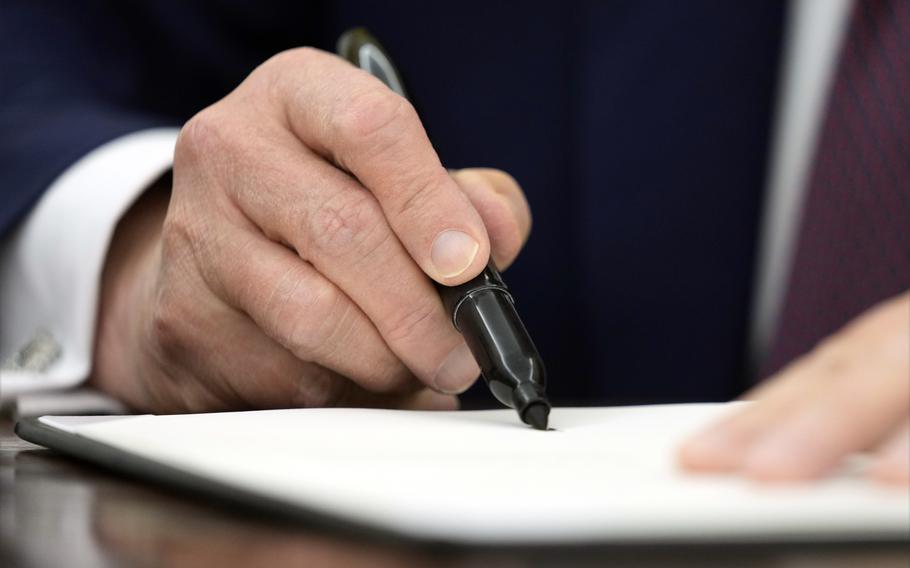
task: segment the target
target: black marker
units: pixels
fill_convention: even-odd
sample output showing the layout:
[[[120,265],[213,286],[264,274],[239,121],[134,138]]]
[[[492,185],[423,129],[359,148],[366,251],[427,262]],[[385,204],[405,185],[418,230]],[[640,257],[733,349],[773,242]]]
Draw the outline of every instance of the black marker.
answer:
[[[546,430],[551,406],[545,394],[546,373],[543,363],[515,308],[511,294],[492,262],[479,275],[466,283],[455,286],[436,285],[447,311],[451,316],[454,325],[463,336],[478,364],[489,388],[501,403],[517,410],[522,421],[540,430]],[[407,99],[401,77],[383,48],[364,28],[355,28],[344,33],[338,40],[337,51],[342,57],[381,80],[391,89]]]

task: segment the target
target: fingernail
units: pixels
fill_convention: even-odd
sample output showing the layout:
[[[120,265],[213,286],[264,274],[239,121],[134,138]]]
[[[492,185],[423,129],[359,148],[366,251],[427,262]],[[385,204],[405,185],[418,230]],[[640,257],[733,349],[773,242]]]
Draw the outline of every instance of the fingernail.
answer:
[[[479,243],[466,233],[456,230],[447,230],[442,232],[436,237],[431,250],[431,259],[438,274],[442,277],[448,278],[457,276],[464,272],[473,262],[479,249]]]
[[[434,378],[434,383],[439,391],[450,394],[458,394],[465,391],[477,378],[480,371],[474,358],[466,344],[462,342],[459,346],[452,350],[440,366]]]

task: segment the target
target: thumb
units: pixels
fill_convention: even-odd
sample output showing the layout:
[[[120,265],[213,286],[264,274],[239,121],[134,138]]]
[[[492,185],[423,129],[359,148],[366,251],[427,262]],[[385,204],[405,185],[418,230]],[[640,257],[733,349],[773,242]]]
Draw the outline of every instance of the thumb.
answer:
[[[471,168],[451,172],[452,177],[467,196],[482,218],[491,242],[491,255],[497,267],[504,271],[515,259],[529,237],[531,226],[531,212],[524,194],[516,180],[501,170],[485,168]]]

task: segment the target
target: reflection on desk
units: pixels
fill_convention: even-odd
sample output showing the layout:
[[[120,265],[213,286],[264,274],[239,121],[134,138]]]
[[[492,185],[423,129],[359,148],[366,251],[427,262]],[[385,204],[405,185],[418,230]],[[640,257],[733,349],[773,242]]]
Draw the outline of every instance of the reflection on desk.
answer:
[[[0,565],[25,567],[192,566],[357,566],[386,568],[416,566],[610,566],[767,566],[795,568],[814,566],[840,568],[863,566],[906,568],[910,555],[905,549],[893,546],[857,547],[699,547],[679,548],[617,547],[527,548],[495,549],[420,547],[407,542],[378,541],[234,510],[187,495],[148,486],[63,457],[19,440],[12,434],[10,421],[4,420],[0,437]]]

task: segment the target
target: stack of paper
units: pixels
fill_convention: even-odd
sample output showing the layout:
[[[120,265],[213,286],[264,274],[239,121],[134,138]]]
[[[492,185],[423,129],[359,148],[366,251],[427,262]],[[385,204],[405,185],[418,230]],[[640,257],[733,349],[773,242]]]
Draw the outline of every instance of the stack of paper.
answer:
[[[41,418],[46,424],[260,496],[292,503],[305,509],[413,537],[465,542],[769,541],[910,538],[910,500],[905,490],[880,487],[861,478],[862,457],[833,478],[810,484],[768,487],[731,476],[692,475],[681,471],[675,463],[676,448],[684,437],[732,408],[727,405],[697,404],[616,408],[555,408],[550,416],[553,431],[537,432],[520,423],[513,411],[425,412],[355,409],[311,409],[209,414],[129,417],[87,424],[49,417]]]

